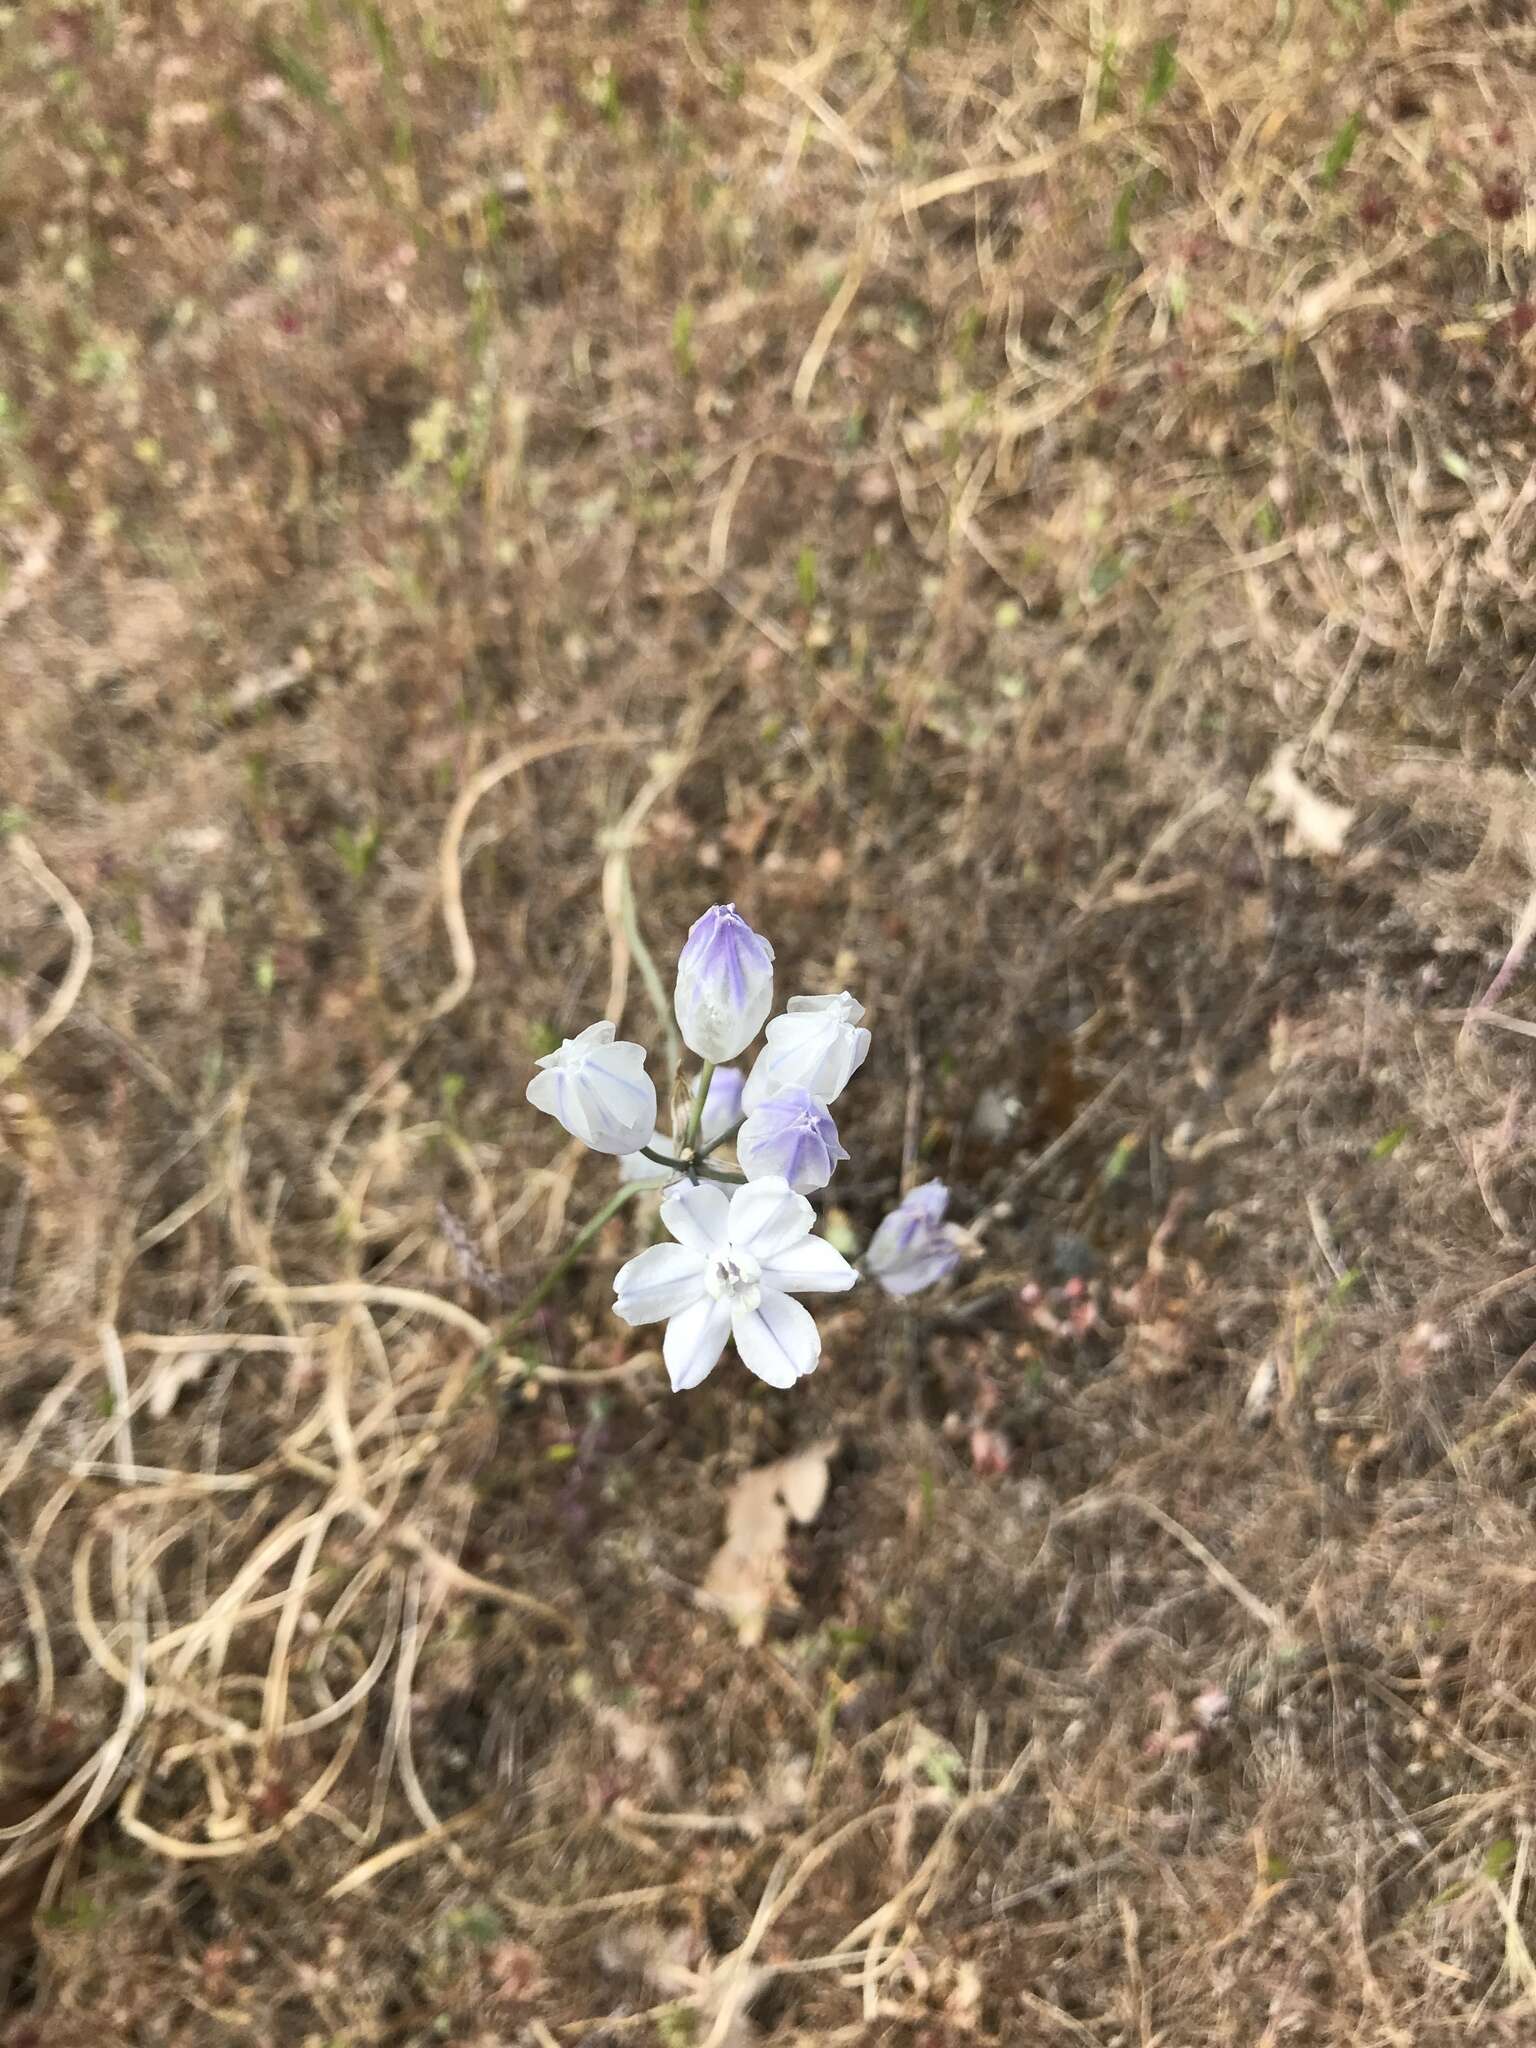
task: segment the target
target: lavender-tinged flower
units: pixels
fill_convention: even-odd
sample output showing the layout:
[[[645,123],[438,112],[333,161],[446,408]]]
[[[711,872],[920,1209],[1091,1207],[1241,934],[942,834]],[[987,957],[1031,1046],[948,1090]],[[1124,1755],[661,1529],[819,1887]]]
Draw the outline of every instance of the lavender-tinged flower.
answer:
[[[736,911],[733,903],[709,908],[692,926],[679,956],[674,1001],[683,1042],[700,1058],[715,1062],[730,1061],[742,1052],[763,1027],[772,1005],[774,952]]]
[[[638,1044],[616,1040],[616,1026],[601,1020],[536,1062],[539,1069],[525,1091],[532,1106],[554,1117],[571,1134],[598,1152],[624,1156],[644,1144],[655,1127],[657,1103],[655,1087],[644,1070],[645,1052]]]
[[[661,1219],[676,1242],[653,1246],[625,1264],[615,1277],[615,1312],[630,1325],[666,1320],[663,1355],[674,1392],[697,1386],[710,1373],[730,1337],[750,1370],[769,1384],[784,1389],[816,1368],[820,1354],[819,1331],[809,1312],[792,1298],[795,1294],[845,1291],[858,1276],[831,1244],[810,1234],[815,1212],[782,1179],[768,1178],[737,1189],[729,1199],[719,1185],[679,1182],[662,1197]]]
[[[741,1100],[745,1077],[740,1067],[715,1068],[705,1100],[699,1134],[699,1145],[707,1147],[726,1135],[741,1118]],[[675,1170],[660,1166],[637,1149],[619,1160],[619,1174],[622,1181],[638,1181],[661,1187],[678,1177]],[[675,1138],[657,1128],[646,1142],[652,1150],[675,1157]]]
[[[700,1124],[699,1141],[702,1146],[709,1146],[730,1131],[742,1118],[742,1101],[746,1077],[744,1069],[734,1066],[714,1068],[706,1096]]]
[[[908,1296],[949,1276],[961,1258],[962,1235],[956,1226],[943,1222],[949,1199],[948,1188],[936,1179],[913,1189],[878,1227],[865,1254],[863,1265],[891,1296]]]
[[[749,1113],[786,1088],[800,1088],[827,1104],[836,1099],[868,1054],[871,1033],[860,1025],[865,1009],[846,991],[834,995],[794,997],[785,1012],[768,1023],[765,1048],[757,1058],[744,1090],[743,1103]]]
[[[788,1088],[772,1096],[749,1114],[737,1140],[738,1161],[750,1182],[773,1176],[782,1177],[795,1192],[805,1194],[824,1188],[832,1177],[837,1164],[849,1156],[839,1143],[836,1126],[824,1102],[802,1089]]]

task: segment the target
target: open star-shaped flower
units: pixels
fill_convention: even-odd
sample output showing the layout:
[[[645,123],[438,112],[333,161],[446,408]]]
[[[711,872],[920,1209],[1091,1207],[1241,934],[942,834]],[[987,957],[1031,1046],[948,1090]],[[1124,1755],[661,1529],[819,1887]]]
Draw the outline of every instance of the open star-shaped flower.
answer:
[[[770,1385],[785,1389],[817,1367],[821,1340],[813,1318],[793,1295],[844,1291],[855,1284],[857,1273],[829,1242],[811,1235],[816,1212],[780,1178],[771,1176],[740,1187],[729,1199],[719,1186],[678,1183],[662,1198],[661,1219],[676,1242],[653,1246],[626,1263],[616,1275],[615,1313],[632,1325],[666,1320],[663,1355],[674,1392],[697,1386],[712,1371],[730,1337],[748,1368]]]

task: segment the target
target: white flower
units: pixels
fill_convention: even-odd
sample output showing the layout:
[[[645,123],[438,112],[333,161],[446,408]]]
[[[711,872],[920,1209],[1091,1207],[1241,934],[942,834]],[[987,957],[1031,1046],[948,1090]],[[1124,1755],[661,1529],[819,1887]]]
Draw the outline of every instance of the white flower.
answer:
[[[836,1099],[868,1054],[871,1033],[860,1025],[865,1009],[846,991],[834,995],[794,997],[785,1012],[768,1023],[765,1046],[748,1078],[742,1098],[749,1113],[786,1088],[799,1088],[827,1103]]]
[[[629,1154],[648,1141],[656,1122],[657,1101],[655,1087],[644,1070],[645,1052],[638,1044],[616,1040],[616,1026],[601,1020],[536,1062],[539,1069],[525,1091],[532,1106],[554,1117],[570,1133],[598,1152],[614,1155]]]
[[[729,1199],[718,1185],[679,1182],[662,1199],[660,1216],[676,1243],[653,1246],[622,1266],[615,1278],[615,1312],[632,1326],[666,1319],[663,1354],[674,1391],[699,1385],[713,1368],[730,1336],[749,1370],[769,1384],[784,1389],[815,1369],[820,1357],[820,1336],[811,1314],[791,1297],[799,1293],[841,1292],[855,1284],[857,1273],[829,1243],[810,1234],[815,1212],[781,1179],[768,1178],[737,1189]]]
[[[709,1147],[728,1133],[741,1119],[741,1099],[745,1076],[740,1068],[730,1066],[715,1068],[703,1107],[698,1138],[701,1147]],[[678,1178],[677,1170],[660,1165],[637,1150],[619,1159],[619,1174],[622,1181],[638,1181],[661,1187]],[[676,1157],[674,1138],[658,1128],[646,1142],[653,1151]]]
[[[749,1180],[780,1176],[798,1193],[806,1194],[827,1187],[838,1164],[849,1156],[839,1143],[835,1124],[823,1101],[801,1089],[786,1089],[770,1097],[746,1118],[737,1141],[737,1157]]]
[[[683,1042],[700,1058],[715,1062],[735,1059],[760,1032],[772,1006],[774,949],[736,912],[734,904],[715,905],[694,921],[680,954],[673,1001]]]

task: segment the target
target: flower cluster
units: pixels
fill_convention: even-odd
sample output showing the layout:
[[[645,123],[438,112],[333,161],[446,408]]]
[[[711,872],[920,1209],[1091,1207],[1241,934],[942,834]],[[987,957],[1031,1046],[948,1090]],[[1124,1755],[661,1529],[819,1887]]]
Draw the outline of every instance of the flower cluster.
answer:
[[[796,1295],[845,1291],[859,1274],[830,1242],[814,1234],[815,1214],[806,1196],[824,1190],[846,1157],[831,1109],[864,1061],[871,1045],[862,1007],[848,991],[794,997],[773,1017],[774,950],[729,903],[708,909],[691,927],[679,958],[673,1004],[682,1041],[703,1062],[696,1079],[676,1093],[672,1133],[664,1131],[642,1046],[618,1039],[612,1022],[596,1022],[538,1061],[527,1099],[591,1148],[617,1158],[622,1183],[663,1189],[659,1215],[673,1242],[653,1244],[616,1274],[615,1313],[631,1325],[665,1321],[664,1359],[675,1391],[698,1385],[715,1366],[729,1338],[750,1370],[773,1387],[789,1387],[819,1363],[820,1333]],[[863,1264],[891,1295],[908,1295],[949,1275],[960,1258],[960,1234],[943,1220],[948,1192],[934,1181],[913,1191],[877,1229]],[[734,1065],[761,1032],[765,1042],[749,1070]]]

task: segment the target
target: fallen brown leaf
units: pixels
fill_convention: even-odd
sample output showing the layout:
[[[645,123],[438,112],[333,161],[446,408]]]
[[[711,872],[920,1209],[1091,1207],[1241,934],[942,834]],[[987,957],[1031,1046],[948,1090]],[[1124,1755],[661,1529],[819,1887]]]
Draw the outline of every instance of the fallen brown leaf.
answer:
[[[792,1457],[744,1473],[726,1501],[726,1539],[712,1561],[702,1589],[707,1600],[734,1621],[740,1641],[749,1646],[761,1642],[772,1605],[788,1599],[785,1545],[790,1525],[810,1523],[820,1511],[826,1496],[830,1459],[838,1449],[837,1439],[824,1439]]]

